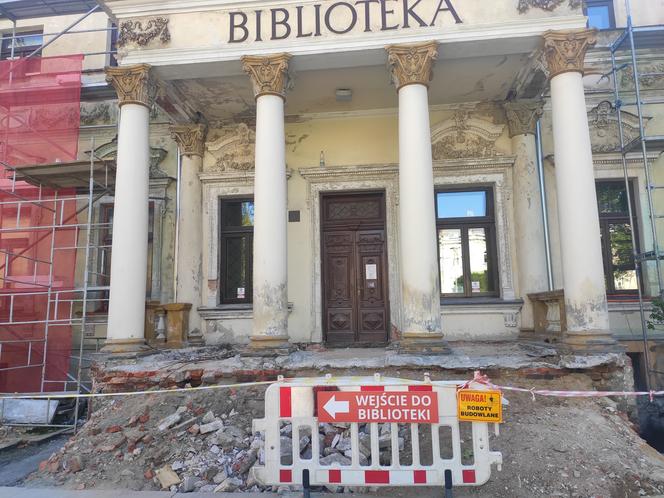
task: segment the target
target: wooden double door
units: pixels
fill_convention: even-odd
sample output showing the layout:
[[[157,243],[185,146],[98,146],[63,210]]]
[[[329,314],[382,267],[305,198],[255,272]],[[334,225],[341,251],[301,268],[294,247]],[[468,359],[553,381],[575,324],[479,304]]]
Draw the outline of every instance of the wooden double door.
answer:
[[[388,342],[389,312],[387,256],[385,222],[385,197],[383,192],[376,193],[338,194],[323,194],[321,205],[323,320],[324,339],[328,345],[381,344]]]

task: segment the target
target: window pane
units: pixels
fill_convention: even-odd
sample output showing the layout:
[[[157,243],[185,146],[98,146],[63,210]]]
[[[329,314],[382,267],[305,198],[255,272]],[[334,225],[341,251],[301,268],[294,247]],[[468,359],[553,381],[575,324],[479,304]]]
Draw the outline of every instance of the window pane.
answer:
[[[615,290],[633,290],[637,289],[636,273],[633,267],[633,261],[631,231],[630,225],[626,223],[620,224],[609,224],[609,231],[611,247],[612,270]]]
[[[486,191],[476,191],[474,192],[441,192],[437,194],[437,210],[439,218],[453,218],[476,217],[482,217],[487,215],[486,208]]]
[[[461,233],[461,229],[443,229],[439,231],[439,241],[441,293],[448,294],[464,293],[463,262]]]
[[[254,225],[254,203],[251,201],[238,201],[236,202],[225,202],[222,207],[223,225],[229,227],[249,227]]]
[[[612,27],[611,23],[609,7],[608,5],[603,5],[599,6],[588,6],[587,9],[588,23],[589,27],[593,27],[599,29],[607,29]]]
[[[598,206],[600,214],[621,214],[628,215],[627,195],[624,183],[620,182],[601,182],[597,184],[596,191],[597,189]]]
[[[468,228],[468,234],[469,252],[471,275],[471,293],[489,292],[493,290],[490,283],[490,277],[488,259],[487,234],[485,228]]]
[[[252,249],[249,238],[244,236],[235,238],[228,238],[225,240],[226,246],[225,256],[226,280],[226,299],[247,299],[249,296],[249,282],[250,269],[248,264],[249,258],[249,254]]]

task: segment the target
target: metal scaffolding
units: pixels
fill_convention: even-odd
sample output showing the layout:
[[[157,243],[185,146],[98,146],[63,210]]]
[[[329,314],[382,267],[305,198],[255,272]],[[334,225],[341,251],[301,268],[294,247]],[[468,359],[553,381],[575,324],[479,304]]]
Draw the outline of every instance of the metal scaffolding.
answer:
[[[93,136],[89,143],[89,160],[14,167],[0,160],[0,386],[22,376],[30,379],[35,389],[20,394],[51,394],[55,397],[38,406],[46,411],[37,421],[13,422],[6,417],[13,399],[0,401],[0,424],[77,428],[80,402],[78,397],[67,398],[61,396],[91,391],[87,373],[91,361],[87,354],[99,350],[99,338],[93,331],[105,328],[110,277],[107,273],[112,222],[102,216],[102,202],[112,196],[115,176],[114,163],[95,157],[95,142]],[[73,30],[80,22],[99,10],[95,0],[72,0],[62,5],[62,12],[47,3],[29,6],[26,2],[5,2],[0,9],[0,16],[13,21],[13,32],[2,39],[12,39],[10,59],[14,59],[14,46],[24,35],[16,32],[16,20],[67,14],[81,14],[78,18],[58,33],[44,33],[41,46],[9,66],[10,88],[13,74],[29,58],[39,56],[44,49],[66,34],[116,31],[115,27]],[[73,278],[64,285],[54,264],[63,253],[68,255],[73,267],[66,269]],[[52,418],[59,404],[72,414],[65,421]],[[115,50],[111,46],[107,51],[85,53],[80,56],[115,55]],[[12,267],[29,268],[28,272],[13,272]]]
[[[612,67],[611,72],[614,90],[614,104],[617,112],[620,146],[630,223],[632,227],[638,226],[636,215],[633,211],[629,180],[628,162],[635,160],[642,164],[645,182],[650,234],[652,238],[652,246],[649,250],[637,251],[639,246],[635,230],[631,230],[634,263],[638,290],[638,298],[644,347],[643,352],[647,371],[646,378],[647,388],[651,389],[651,376],[652,372],[649,354],[649,346],[648,321],[645,295],[656,294],[644,288],[644,277],[650,270],[655,272],[657,296],[664,297],[664,269],[661,264],[664,259],[664,248],[661,247],[658,232],[658,220],[664,219],[664,211],[656,212],[657,204],[654,200],[654,192],[664,189],[664,184],[657,184],[653,167],[652,152],[664,150],[664,135],[648,135],[646,128],[645,106],[650,105],[664,104],[662,96],[646,97],[643,90],[643,78],[664,78],[664,72],[651,71],[643,72],[639,63],[640,51],[648,49],[664,50],[664,26],[634,26],[630,0],[625,0],[627,19],[627,24],[618,37],[610,46]],[[628,141],[623,116],[625,106],[635,109],[638,119],[638,136]],[[624,81],[630,81],[626,88],[622,87]]]
[[[65,394],[91,390],[84,371],[90,366],[85,354],[98,349],[97,340],[85,347],[91,327],[105,326],[110,276],[104,274],[102,261],[109,255],[110,243],[104,241],[112,225],[99,216],[101,200],[112,193],[114,173],[110,163],[94,157],[94,137],[90,143],[91,156],[89,162],[63,163],[59,165],[35,166],[17,169],[1,164],[10,180],[10,188],[0,188],[0,192],[6,200],[0,201],[0,212],[16,212],[14,224],[0,228],[0,238],[20,234],[30,234],[30,244],[16,252],[0,248],[4,261],[0,266],[0,330],[10,333],[14,338],[0,341],[0,353],[8,348],[22,347],[28,352],[22,363],[3,368],[0,364],[0,374],[15,370],[40,369],[40,393]],[[70,328],[71,339],[67,372],[57,371],[47,367],[53,355],[63,355],[61,350],[50,351],[51,341],[59,340],[57,331]],[[54,272],[54,262],[60,250],[75,254],[76,265],[73,286],[61,287]],[[11,276],[11,264],[23,261],[33,268],[32,276],[17,278]],[[30,423],[30,426],[75,427],[78,419],[79,398],[74,398],[72,422],[63,424],[52,424],[47,420],[43,423]],[[44,300],[46,308],[27,317],[24,308],[26,299],[33,301]],[[38,187],[38,195],[35,199],[21,194],[20,184]],[[48,243],[47,257],[34,257],[35,248]],[[0,405],[0,420],[5,420],[5,402]],[[29,337],[22,336],[27,327],[34,332]],[[75,206],[74,213],[64,207]]]

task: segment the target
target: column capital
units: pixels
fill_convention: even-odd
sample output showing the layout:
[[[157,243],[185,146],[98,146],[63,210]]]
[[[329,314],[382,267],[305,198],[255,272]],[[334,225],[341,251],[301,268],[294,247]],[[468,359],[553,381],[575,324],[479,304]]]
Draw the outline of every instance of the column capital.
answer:
[[[433,76],[432,68],[433,62],[437,59],[438,51],[436,42],[429,42],[415,45],[392,45],[385,48],[388,54],[388,64],[390,69],[392,80],[398,90],[407,85],[412,84],[421,84],[427,86]]]
[[[290,86],[290,80],[288,71],[291,55],[286,53],[266,56],[245,56],[241,58],[243,69],[249,76],[253,86],[255,97],[257,98],[263,95],[275,95],[285,98],[285,92]]]
[[[519,101],[505,102],[503,105],[506,115],[510,138],[520,135],[534,135],[536,131],[536,123],[543,113],[543,102],[539,100],[517,100]]]
[[[118,96],[118,105],[121,106],[125,104],[138,104],[151,108],[156,94],[156,85],[151,70],[151,66],[147,64],[138,64],[130,66],[110,67],[105,67],[106,77],[106,81],[112,84],[116,91]]]
[[[566,72],[577,72],[584,73],[584,62],[586,53],[588,49],[595,45],[597,38],[597,29],[582,29],[559,31],[548,31],[543,34],[544,42],[544,52],[546,61],[551,78]]]
[[[171,125],[169,129],[171,136],[179,146],[181,154],[191,156],[196,155],[202,157],[204,152],[204,146],[207,129],[206,125],[202,124],[180,124],[176,125]]]

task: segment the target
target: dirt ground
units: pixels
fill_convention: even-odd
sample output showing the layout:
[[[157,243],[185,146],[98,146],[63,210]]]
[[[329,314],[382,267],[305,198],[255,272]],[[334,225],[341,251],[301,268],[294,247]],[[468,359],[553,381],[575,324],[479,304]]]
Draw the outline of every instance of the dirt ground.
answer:
[[[252,481],[248,473],[251,466],[262,459],[262,442],[260,437],[251,434],[251,419],[263,417],[264,406],[262,386],[235,390],[209,391],[187,394],[150,395],[93,402],[93,413],[83,428],[21,484],[30,487],[62,487],[72,489],[118,489],[153,490],[162,488],[160,479],[175,478],[178,482],[170,489],[212,491],[277,490]],[[510,393],[500,436],[491,438],[492,449],[503,452],[503,467],[500,473],[494,468],[490,481],[482,487],[455,489],[455,497],[623,497],[654,496],[664,494],[664,458],[640,438],[627,418],[612,400],[539,398],[534,402],[529,394]],[[529,387],[564,389],[591,389],[591,381],[581,373],[550,381],[530,381]],[[413,496],[413,490],[382,489],[378,490],[339,488],[326,491],[347,493],[372,491],[381,496]],[[417,497],[440,496],[441,490],[423,490],[417,492]],[[503,385],[516,385],[506,375],[500,378]],[[212,430],[206,434],[199,433],[206,422]],[[175,419],[175,424],[163,428]]]

